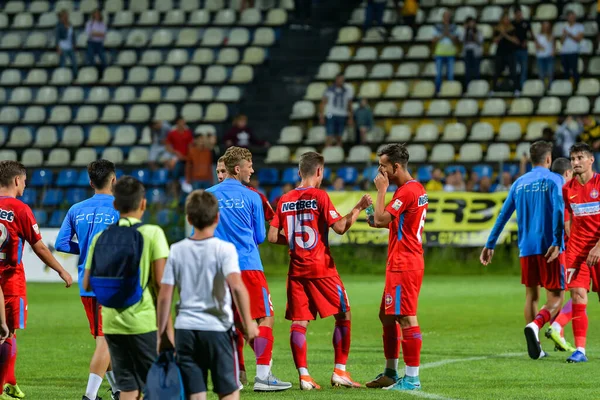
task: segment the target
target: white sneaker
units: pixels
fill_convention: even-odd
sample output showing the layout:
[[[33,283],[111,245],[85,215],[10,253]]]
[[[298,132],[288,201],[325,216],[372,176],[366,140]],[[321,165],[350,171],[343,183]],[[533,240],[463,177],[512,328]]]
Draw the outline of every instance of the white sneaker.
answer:
[[[253,390],[257,392],[269,392],[282,391],[290,389],[293,385],[289,382],[285,382],[281,381],[270,372],[265,380],[258,378],[260,377],[255,377],[254,385]]]

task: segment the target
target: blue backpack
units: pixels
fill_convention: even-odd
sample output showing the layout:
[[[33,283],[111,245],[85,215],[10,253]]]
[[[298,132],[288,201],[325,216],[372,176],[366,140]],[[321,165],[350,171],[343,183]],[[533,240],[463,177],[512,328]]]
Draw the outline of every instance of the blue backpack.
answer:
[[[167,351],[160,354],[149,370],[146,381],[146,386],[144,392],[144,400],[185,400],[186,396],[180,371],[176,363],[173,351]]]
[[[145,287],[141,287],[141,277],[140,264],[142,256],[144,243],[143,236],[137,229],[142,223],[135,224],[128,226],[121,226],[117,224],[108,227],[97,239],[93,255],[90,274],[90,282],[98,303],[105,307],[123,309],[135,304],[141,300]]]

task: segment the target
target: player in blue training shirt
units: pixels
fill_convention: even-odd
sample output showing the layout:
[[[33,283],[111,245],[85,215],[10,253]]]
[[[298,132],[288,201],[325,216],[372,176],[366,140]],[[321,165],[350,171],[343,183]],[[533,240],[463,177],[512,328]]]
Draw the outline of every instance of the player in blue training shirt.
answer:
[[[215,195],[219,203],[220,219],[215,232],[216,237],[234,244],[238,253],[240,268],[243,280],[249,293],[252,319],[256,320],[259,326],[259,335],[255,339],[253,345],[257,364],[254,391],[279,391],[291,388],[291,383],[279,381],[271,372],[271,364],[273,344],[273,308],[259,252],[258,247],[266,238],[264,213],[261,199],[258,193],[248,190],[244,183],[248,184],[251,176],[254,171],[252,167],[252,155],[248,149],[237,147],[230,147],[222,157],[228,174],[226,180],[206,190]],[[236,327],[241,330],[239,315],[235,312]],[[242,371],[240,382],[244,380],[245,371]]]
[[[552,160],[552,144],[544,141],[537,141],[530,146],[530,156],[533,169],[516,180],[509,192],[486,244],[481,253],[480,260],[484,266],[491,263],[496,243],[503,229],[515,210],[517,214],[518,238],[522,276],[522,282],[526,287],[525,317],[527,324],[524,331],[527,342],[529,356],[533,359],[539,359],[546,355],[542,350],[539,341],[539,332],[560,310],[564,297],[566,273],[564,255],[564,203],[562,195],[563,178],[549,170]],[[537,312],[540,285],[547,291],[547,303]]]
[[[89,246],[94,236],[105,229],[109,225],[117,223],[120,214],[113,208],[114,198],[112,194],[112,188],[116,180],[115,166],[112,162],[101,159],[88,164],[88,172],[91,186],[95,192],[94,196],[71,207],[68,212],[61,226],[55,245],[56,251],[80,255],[78,266],[78,278],[81,300],[84,306],[89,323],[91,333],[96,341],[96,348],[90,364],[90,371],[87,388],[82,400],[96,400],[105,373],[110,384],[113,399],[118,399],[118,390],[115,385],[114,377],[110,369],[110,354],[102,330],[101,306],[97,303],[94,293],[85,291],[82,287],[85,262]]]

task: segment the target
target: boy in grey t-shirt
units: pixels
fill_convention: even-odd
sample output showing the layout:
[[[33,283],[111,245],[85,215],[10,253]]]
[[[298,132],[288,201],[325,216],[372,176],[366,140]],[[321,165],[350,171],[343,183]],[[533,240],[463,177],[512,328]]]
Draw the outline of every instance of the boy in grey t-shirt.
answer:
[[[175,348],[186,394],[190,400],[200,400],[206,397],[208,371],[211,372],[215,392],[222,398],[239,399],[237,362],[233,326],[232,297],[241,316],[248,341],[252,341],[258,333],[258,328],[250,314],[248,293],[241,278],[236,249],[232,244],[214,237],[214,231],[218,223],[219,211],[218,201],[211,193],[198,190],[188,196],[185,207],[187,219],[195,229],[194,235],[172,245],[163,276],[158,302],[159,352],[173,347],[166,334],[167,321],[169,320],[174,288],[177,287],[180,296],[175,324]]]

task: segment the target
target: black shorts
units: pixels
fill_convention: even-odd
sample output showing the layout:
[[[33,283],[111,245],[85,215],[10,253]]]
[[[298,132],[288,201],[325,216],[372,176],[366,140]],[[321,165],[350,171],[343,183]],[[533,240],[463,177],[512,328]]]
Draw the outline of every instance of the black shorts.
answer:
[[[188,395],[207,392],[207,377],[210,370],[215,393],[225,395],[235,392],[238,388],[238,363],[233,332],[201,331],[176,329],[175,336],[176,357],[181,373],[185,390]]]
[[[115,377],[117,387],[122,391],[126,392],[139,390],[140,392],[144,390],[147,376],[149,369],[157,358],[157,332],[153,331],[145,334],[129,335],[104,334],[109,348],[113,372]]]

